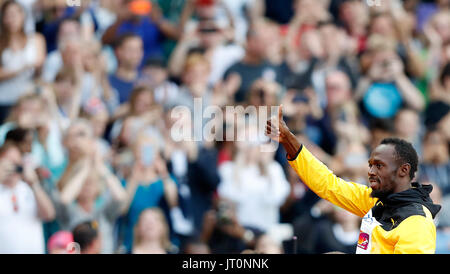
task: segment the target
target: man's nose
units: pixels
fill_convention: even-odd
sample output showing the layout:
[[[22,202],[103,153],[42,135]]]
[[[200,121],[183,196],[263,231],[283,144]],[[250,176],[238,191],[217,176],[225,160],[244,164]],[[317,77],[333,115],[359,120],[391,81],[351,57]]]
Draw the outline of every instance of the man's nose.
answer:
[[[369,177],[373,176],[377,175],[376,174],[373,167],[369,167],[368,171],[368,175]]]

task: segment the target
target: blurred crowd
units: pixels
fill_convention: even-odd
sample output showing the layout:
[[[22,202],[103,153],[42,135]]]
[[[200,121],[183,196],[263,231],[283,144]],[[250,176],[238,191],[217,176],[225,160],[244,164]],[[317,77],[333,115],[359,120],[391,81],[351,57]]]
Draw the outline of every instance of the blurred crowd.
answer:
[[[227,136],[218,140],[174,140],[171,128],[180,122],[192,131],[202,130],[192,118],[181,121],[171,113],[179,105],[195,110],[195,99],[201,99],[202,106],[254,106],[260,108],[284,105],[284,120],[302,142],[337,175],[347,180],[367,185],[367,159],[372,149],[385,137],[394,136],[410,141],[419,154],[421,164],[414,180],[434,186],[433,201],[444,206],[437,218],[437,253],[450,253],[450,0],[384,0],[379,1],[342,0],[79,0],[80,6],[70,6],[66,0],[0,0],[0,253],[184,253],[324,253],[334,251],[354,253],[361,219],[320,199],[304,185],[287,162],[284,149],[280,145],[275,153],[262,151],[263,139],[237,141]],[[253,119],[241,124],[231,115],[224,118],[216,133],[223,134],[229,129],[257,136],[261,133]]]

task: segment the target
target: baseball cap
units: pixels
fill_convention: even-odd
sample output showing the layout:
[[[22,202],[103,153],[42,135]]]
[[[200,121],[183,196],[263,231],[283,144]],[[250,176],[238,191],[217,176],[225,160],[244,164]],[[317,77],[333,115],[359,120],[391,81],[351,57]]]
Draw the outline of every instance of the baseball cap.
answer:
[[[60,249],[66,249],[69,244],[73,242],[74,242],[72,233],[68,231],[58,231],[51,236],[48,241],[48,248],[49,250]]]

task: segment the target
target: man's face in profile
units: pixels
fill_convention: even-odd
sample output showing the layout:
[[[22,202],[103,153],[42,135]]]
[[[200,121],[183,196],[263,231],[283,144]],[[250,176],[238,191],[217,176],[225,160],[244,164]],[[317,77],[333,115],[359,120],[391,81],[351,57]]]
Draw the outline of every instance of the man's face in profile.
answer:
[[[377,146],[370,156],[369,163],[368,179],[372,190],[371,196],[377,198],[384,198],[393,193],[396,186],[396,182],[397,174],[398,164],[396,160],[396,153],[395,149],[393,145],[387,145],[383,144],[378,146]]]

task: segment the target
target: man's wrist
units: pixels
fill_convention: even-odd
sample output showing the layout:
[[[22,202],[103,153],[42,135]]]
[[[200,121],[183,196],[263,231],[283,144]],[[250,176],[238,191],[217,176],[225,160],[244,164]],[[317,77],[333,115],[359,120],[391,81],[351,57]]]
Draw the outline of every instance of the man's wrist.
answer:
[[[285,140],[282,144],[285,149],[287,153],[287,159],[290,161],[292,161],[296,159],[301,150],[303,146],[302,145],[297,139],[295,135],[293,133],[289,132],[285,138],[286,142]]]

